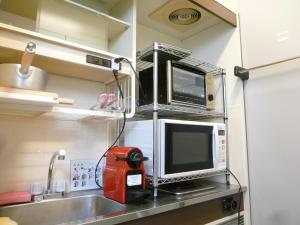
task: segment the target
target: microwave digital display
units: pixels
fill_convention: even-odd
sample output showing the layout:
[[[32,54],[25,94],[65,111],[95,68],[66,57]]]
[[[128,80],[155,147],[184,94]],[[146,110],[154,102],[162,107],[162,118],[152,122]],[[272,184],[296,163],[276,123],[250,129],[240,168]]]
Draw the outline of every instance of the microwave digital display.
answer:
[[[219,130],[218,133],[219,136],[225,136],[225,130]]]
[[[213,130],[213,126],[197,126],[177,124],[166,124],[166,143],[165,150],[166,156],[165,161],[166,169],[166,173],[175,173],[191,171],[198,170],[209,169],[213,168],[213,157],[211,149],[212,149]]]

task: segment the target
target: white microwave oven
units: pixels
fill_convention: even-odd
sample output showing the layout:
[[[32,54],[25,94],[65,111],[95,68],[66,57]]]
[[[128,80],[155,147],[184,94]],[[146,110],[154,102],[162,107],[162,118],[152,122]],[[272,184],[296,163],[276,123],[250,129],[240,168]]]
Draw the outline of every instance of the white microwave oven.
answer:
[[[226,169],[226,128],[225,124],[217,123],[175,120],[169,119],[158,119],[158,131],[159,129],[158,140],[159,145],[158,154],[158,177],[163,178],[173,178],[197,175],[221,171]],[[153,120],[145,120],[143,121],[131,121],[126,124],[124,143],[127,146],[135,146],[140,148],[145,156],[149,158],[145,163],[146,174],[153,176]]]

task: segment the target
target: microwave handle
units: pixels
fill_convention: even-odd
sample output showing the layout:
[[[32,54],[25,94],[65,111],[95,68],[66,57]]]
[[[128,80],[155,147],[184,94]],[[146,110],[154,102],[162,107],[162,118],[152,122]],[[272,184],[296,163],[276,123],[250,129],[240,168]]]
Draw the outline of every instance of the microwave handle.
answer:
[[[166,67],[167,77],[167,104],[171,104],[172,102],[172,65],[171,60],[167,60],[166,66],[167,68]]]
[[[217,149],[219,148],[218,137],[218,127],[216,126],[214,126],[213,131],[213,162],[214,168],[217,168],[218,164],[217,166],[218,162]]]

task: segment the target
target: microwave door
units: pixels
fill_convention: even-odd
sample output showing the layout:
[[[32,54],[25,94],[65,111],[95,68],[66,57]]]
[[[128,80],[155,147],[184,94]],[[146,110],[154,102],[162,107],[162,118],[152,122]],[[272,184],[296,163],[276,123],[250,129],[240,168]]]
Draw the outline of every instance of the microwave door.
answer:
[[[172,84],[171,90],[169,89],[168,90],[171,97],[170,100],[173,101],[185,103],[189,104],[206,105],[206,94],[205,77],[204,75],[189,71],[185,69],[170,65],[168,65],[168,72],[170,67],[169,78],[170,83],[168,89]]]
[[[218,127],[216,126],[214,126],[213,131],[213,144],[212,142],[213,148],[213,162],[214,168],[217,168],[218,166],[218,162],[219,162],[218,158],[217,149],[219,148],[218,137]]]
[[[208,169],[214,169],[214,154],[212,150],[213,148],[213,126],[201,126],[186,124],[179,124],[165,123],[165,143],[164,150],[165,148],[164,157],[164,172],[162,175],[168,176],[167,175],[175,174],[179,175],[183,173]]]
[[[168,60],[167,63],[167,90],[166,88],[167,92],[167,104],[171,104],[172,102],[172,92],[173,88],[172,83],[172,64],[170,60]]]

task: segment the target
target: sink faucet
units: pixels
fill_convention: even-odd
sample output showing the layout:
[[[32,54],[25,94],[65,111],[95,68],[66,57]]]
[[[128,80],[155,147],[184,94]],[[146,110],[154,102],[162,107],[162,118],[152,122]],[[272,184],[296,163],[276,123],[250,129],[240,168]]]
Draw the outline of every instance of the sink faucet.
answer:
[[[52,183],[52,174],[53,170],[54,162],[57,156],[58,160],[63,160],[65,159],[66,151],[63,149],[60,150],[55,152],[52,156],[50,163],[48,172],[48,176],[47,185],[46,194],[50,194],[52,193],[51,189]]]

